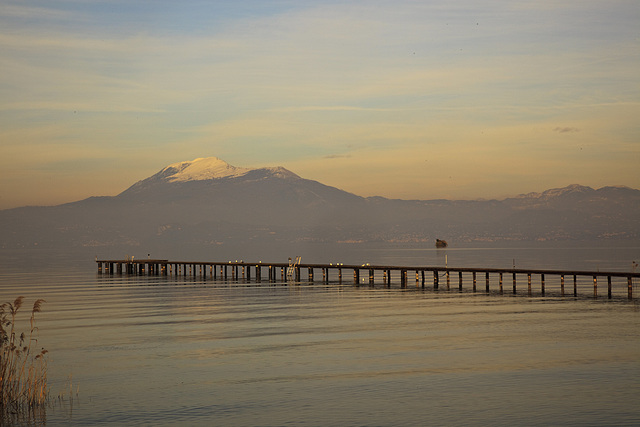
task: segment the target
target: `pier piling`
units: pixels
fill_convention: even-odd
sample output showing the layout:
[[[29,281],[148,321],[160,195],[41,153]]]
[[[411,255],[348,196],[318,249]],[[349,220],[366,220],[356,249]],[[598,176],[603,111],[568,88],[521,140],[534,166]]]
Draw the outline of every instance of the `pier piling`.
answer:
[[[381,273],[382,281],[386,286],[391,286],[393,271],[399,272],[400,286],[406,287],[408,283],[408,271],[415,272],[416,287],[426,288],[426,274],[430,271],[433,276],[433,289],[438,291],[442,273],[446,279],[447,290],[450,290],[451,273],[458,273],[458,290],[463,291],[463,275],[471,272],[473,292],[477,291],[477,273],[485,274],[485,290],[489,294],[492,280],[498,285],[497,293],[504,293],[504,273],[511,273],[513,294],[517,294],[517,274],[527,275],[527,295],[533,295],[532,276],[540,276],[540,294],[544,295],[553,288],[553,280],[547,281],[548,276],[559,276],[559,296],[566,296],[565,281],[567,275],[573,275],[573,296],[578,297],[578,276],[591,279],[593,284],[593,298],[598,298],[598,278],[607,277],[607,299],[621,294],[620,281],[626,278],[626,294],[628,299],[633,299],[633,278],[640,278],[640,272],[610,272],[520,269],[470,268],[387,266],[330,264],[296,264],[291,272],[290,280],[300,281],[301,269],[306,268],[309,282],[315,281],[315,269],[321,269],[323,282],[327,283],[331,281],[332,271],[337,275],[338,282],[342,284],[342,269],[353,269],[353,283],[360,285],[360,270],[368,271],[368,284],[375,285],[377,272]],[[280,269],[280,279],[284,281],[287,264],[281,263],[209,262],[191,262],[147,259],[135,260],[127,258],[126,260],[96,260],[98,274],[119,275],[160,276],[176,276],[209,278],[227,280],[262,281],[262,266],[267,268],[270,282],[276,282],[278,269]]]

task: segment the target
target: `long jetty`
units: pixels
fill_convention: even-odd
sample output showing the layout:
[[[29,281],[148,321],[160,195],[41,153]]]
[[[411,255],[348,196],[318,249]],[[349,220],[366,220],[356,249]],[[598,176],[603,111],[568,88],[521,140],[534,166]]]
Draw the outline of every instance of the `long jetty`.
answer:
[[[101,260],[96,259],[99,274],[155,275],[198,277],[226,280],[285,281],[301,281],[302,273],[306,271],[308,282],[316,281],[315,271],[321,272],[323,282],[348,280],[351,272],[354,284],[368,283],[373,286],[378,276],[384,285],[391,286],[392,275],[398,278],[402,287],[406,287],[409,282],[415,279],[415,284],[423,287],[432,280],[433,288],[438,290],[441,284],[449,289],[457,276],[457,285],[459,290],[463,290],[463,274],[470,280],[475,291],[484,277],[484,285],[486,292],[490,291],[490,277],[493,277],[493,284],[498,279],[496,290],[503,294],[510,278],[512,293],[516,293],[518,279],[526,275],[527,292],[532,295],[533,277],[539,278],[540,291],[543,296],[546,290],[549,276],[559,277],[561,295],[571,294],[578,296],[578,277],[583,282],[585,278],[593,285],[593,297],[598,297],[599,279],[606,279],[607,298],[612,298],[613,290],[612,277],[626,284],[628,299],[633,299],[633,280],[640,278],[640,273],[633,272],[575,271],[568,270],[475,268],[420,266],[416,267],[375,265],[364,264],[360,265],[328,264],[271,263],[235,261],[221,262],[191,262],[154,259]]]

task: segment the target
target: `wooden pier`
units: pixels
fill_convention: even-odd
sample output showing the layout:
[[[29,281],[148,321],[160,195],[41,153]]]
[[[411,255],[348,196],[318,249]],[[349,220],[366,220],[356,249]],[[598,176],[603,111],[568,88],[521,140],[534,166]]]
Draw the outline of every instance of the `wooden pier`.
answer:
[[[391,286],[393,274],[404,288],[411,282],[424,288],[430,282],[435,290],[442,286],[451,289],[453,280],[459,290],[463,290],[463,275],[471,283],[473,291],[477,291],[479,281],[483,279],[485,292],[490,292],[492,282],[495,290],[503,294],[510,284],[511,292],[515,294],[519,283],[526,279],[527,293],[531,295],[535,277],[540,287],[540,294],[545,294],[550,276],[559,280],[561,295],[578,295],[578,277],[583,287],[585,278],[593,289],[593,297],[599,297],[599,280],[606,280],[606,289],[608,298],[613,298],[613,279],[617,280],[615,285],[626,287],[627,299],[633,299],[633,280],[640,278],[640,273],[629,272],[575,271],[535,269],[461,268],[455,267],[419,267],[368,265],[321,264],[242,262],[196,262],[172,261],[163,259],[121,260],[96,260],[99,274],[154,275],[198,277],[224,280],[287,281],[300,282],[303,278],[302,273],[307,272],[306,281],[312,282],[318,280],[315,275],[316,271],[320,273],[323,282],[336,281],[340,282],[352,280],[354,284],[368,283],[373,286],[377,279],[387,286]]]

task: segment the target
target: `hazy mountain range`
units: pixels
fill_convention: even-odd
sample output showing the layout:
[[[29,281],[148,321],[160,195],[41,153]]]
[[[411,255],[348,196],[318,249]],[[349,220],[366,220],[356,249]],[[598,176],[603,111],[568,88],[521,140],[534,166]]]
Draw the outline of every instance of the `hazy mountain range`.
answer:
[[[40,248],[122,257],[126,253],[153,253],[172,257],[205,251],[207,257],[232,257],[238,254],[268,253],[275,248],[362,243],[422,244],[432,248],[436,238],[447,239],[452,246],[457,242],[525,240],[640,239],[640,190],[619,186],[604,187],[599,189],[576,185],[499,200],[398,200],[379,197],[362,197],[301,177],[283,167],[254,169],[236,168],[214,157],[169,165],[158,173],[133,185],[115,197],[96,197],[52,207],[22,207],[0,211],[0,236],[2,249]]]

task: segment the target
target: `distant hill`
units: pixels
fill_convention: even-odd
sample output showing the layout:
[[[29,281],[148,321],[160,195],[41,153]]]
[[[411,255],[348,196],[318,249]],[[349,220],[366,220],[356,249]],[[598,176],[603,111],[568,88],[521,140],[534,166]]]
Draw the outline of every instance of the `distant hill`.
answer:
[[[462,201],[440,200],[400,200],[377,197],[364,198],[299,176],[283,167],[250,169],[234,167],[215,157],[172,164],[114,197],[96,197],[52,207],[23,207],[0,211],[0,243],[5,250],[38,248],[61,252],[80,252],[122,257],[126,253],[151,252],[178,256],[196,252],[210,257],[269,252],[295,245],[330,245],[354,243],[419,243],[432,248],[436,238],[445,238],[451,246],[458,242],[605,239],[640,239],[640,190],[623,187],[605,187],[598,189],[577,185],[521,195],[503,200]]]

